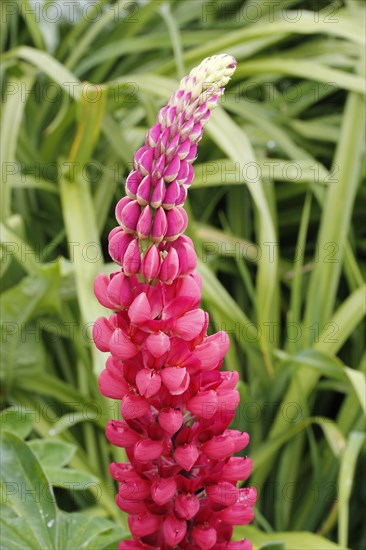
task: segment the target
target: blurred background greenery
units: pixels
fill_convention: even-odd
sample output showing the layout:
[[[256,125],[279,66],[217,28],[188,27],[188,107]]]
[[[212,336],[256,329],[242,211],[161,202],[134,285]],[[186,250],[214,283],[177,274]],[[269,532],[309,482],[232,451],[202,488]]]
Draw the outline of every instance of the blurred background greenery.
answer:
[[[366,500],[364,416],[366,406],[364,325],[365,303],[365,187],[360,186],[365,174],[363,133],[365,118],[365,5],[362,0],[216,1],[84,1],[6,0],[1,3],[3,100],[1,123],[2,183],[1,207],[2,295],[2,392],[4,507],[2,518],[2,548],[114,548],[126,532],[126,516],[116,507],[108,467],[111,460],[123,460],[123,451],[110,448],[102,433],[108,417],[118,417],[118,408],[98,395],[97,378],[105,359],[91,346],[90,327],[95,318],[104,313],[92,294],[95,274],[115,270],[107,254],[107,234],[114,225],[114,205],[123,193],[123,182],[130,169],[133,152],[142,144],[146,131],[182,76],[208,55],[227,52],[235,56],[239,65],[219,108],[212,116],[199,149],[195,180],[189,193],[189,233],[196,245],[203,282],[203,305],[210,312],[212,329],[226,329],[232,342],[224,367],[239,370],[241,403],[233,426],[252,434],[248,454],[255,460],[251,481],[260,491],[254,525],[237,529],[236,538],[248,536],[257,548],[315,549],[348,548],[364,550],[366,535],[362,511]]]

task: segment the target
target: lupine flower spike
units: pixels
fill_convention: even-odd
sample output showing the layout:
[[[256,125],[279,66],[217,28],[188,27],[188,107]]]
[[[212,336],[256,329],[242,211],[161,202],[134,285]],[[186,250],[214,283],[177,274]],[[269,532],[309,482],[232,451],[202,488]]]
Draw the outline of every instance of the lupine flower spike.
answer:
[[[194,176],[193,165],[205,124],[236,67],[234,58],[226,54],[207,58],[182,79],[179,88],[160,111],[155,124],[148,132],[144,144],[135,154],[133,168],[126,181],[126,195],[117,204],[115,213],[118,224],[109,234],[109,254],[121,268],[109,277],[102,274],[95,280],[95,293],[100,303],[114,312],[109,318],[99,318],[94,325],[94,341],[99,350],[110,354],[99,380],[101,394],[120,401],[122,420],[110,420],[105,431],[111,444],[125,448],[129,463],[112,463],[110,472],[120,484],[116,502],[129,516],[128,521],[133,539],[120,542],[118,550],[139,549],[216,549],[249,550],[253,547],[248,540],[230,543],[234,525],[247,525],[252,519],[256,493],[254,488],[237,488],[237,482],[248,479],[253,464],[249,458],[231,456],[247,446],[249,434],[228,428],[240,400],[236,387],[238,372],[221,372],[220,368],[229,346],[229,339],[224,331],[207,336],[208,314],[199,307],[201,296],[201,280],[195,270],[197,258],[191,239],[184,235],[188,220],[183,204]]]

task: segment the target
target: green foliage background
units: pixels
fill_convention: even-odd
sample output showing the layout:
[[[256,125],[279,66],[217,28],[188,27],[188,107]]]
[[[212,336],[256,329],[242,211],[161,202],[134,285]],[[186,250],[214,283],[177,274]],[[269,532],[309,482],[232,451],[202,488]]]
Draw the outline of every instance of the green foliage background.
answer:
[[[102,433],[108,417],[117,416],[119,409],[99,395],[96,380],[105,359],[91,346],[90,327],[95,318],[104,313],[92,294],[95,274],[115,270],[106,253],[107,234],[114,225],[113,211],[130,168],[133,153],[142,143],[146,131],[182,76],[206,56],[226,52],[235,55],[239,65],[219,109],[214,112],[199,148],[195,179],[188,198],[189,232],[196,245],[203,282],[203,304],[211,314],[212,329],[226,329],[232,338],[225,366],[240,371],[240,405],[234,426],[252,434],[248,454],[255,460],[251,483],[257,485],[259,496],[254,525],[236,530],[236,538],[248,536],[256,548],[317,549],[348,548],[363,550],[366,546],[362,512],[365,507],[364,416],[366,405],[364,326],[365,302],[365,187],[360,187],[364,176],[365,68],[364,1],[222,1],[78,2],[10,1],[1,3],[3,100],[1,123],[2,182],[1,210],[2,290],[2,450],[4,486],[1,548],[114,548],[126,532],[126,516],[114,505],[114,488],[107,470],[111,460],[123,460],[123,451],[110,448]]]

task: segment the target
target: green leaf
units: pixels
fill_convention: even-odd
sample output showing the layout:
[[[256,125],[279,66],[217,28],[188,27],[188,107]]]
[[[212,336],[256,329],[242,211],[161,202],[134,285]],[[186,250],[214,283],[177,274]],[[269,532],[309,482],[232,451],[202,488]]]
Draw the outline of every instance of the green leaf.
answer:
[[[41,50],[45,49],[45,44],[44,39],[42,35],[41,28],[41,23],[38,19],[39,15],[36,11],[32,9],[32,4],[30,0],[26,0],[20,3],[20,11],[28,28],[36,47]]]
[[[0,363],[0,377],[4,382],[6,390],[10,389],[12,383],[16,382],[19,377],[32,373],[33,376],[39,375],[44,369],[46,362],[46,357],[44,347],[40,339],[40,333],[39,328],[36,323],[29,323],[22,325],[11,322],[5,324],[1,331],[4,344],[0,354],[1,358]]]
[[[20,380],[17,381],[17,386],[24,391],[53,397],[61,402],[67,403],[69,407],[79,411],[84,411],[84,418],[91,403],[79,391],[62,380],[48,374],[43,374],[41,379],[37,380],[32,377],[23,376]],[[92,406],[93,413],[95,416],[94,421],[104,427],[106,420],[107,411],[105,402],[101,395],[94,399]],[[51,429],[50,435],[55,435]]]
[[[317,245],[319,254],[316,264],[311,276],[306,304],[305,323],[308,326],[318,322],[322,326],[327,323],[333,311],[343,260],[344,251],[351,220],[352,211],[356,197],[361,169],[361,161],[363,153],[363,137],[366,114],[365,102],[360,94],[352,93],[348,97],[342,121],[341,130],[333,165],[339,169],[337,178],[338,182],[328,188],[320,226]],[[334,216],[337,211],[343,212],[336,223],[334,223]],[[306,345],[311,341],[309,332]],[[328,254],[333,251],[333,256]]]
[[[70,462],[76,451],[77,447],[69,443],[45,439],[36,439],[28,442],[29,446],[40,462],[43,468],[51,468],[64,466]]]
[[[39,463],[27,445],[12,433],[4,432],[1,437],[1,454],[2,458],[1,479],[3,483],[3,502],[13,510],[15,516],[20,517],[22,522],[26,522],[30,538],[27,543],[29,548],[49,550],[55,548],[54,544],[56,528],[56,518],[57,512],[52,489]],[[4,547],[11,549],[20,547],[12,544]],[[14,518],[11,523],[16,525],[18,520]]]
[[[87,472],[65,468],[59,468],[52,466],[47,466],[43,468],[49,481],[53,486],[66,488],[72,490],[86,491],[92,487],[95,487],[99,481],[97,477]]]
[[[141,41],[140,37],[134,38],[127,40],[125,39],[108,44],[101,48],[95,51],[91,51],[87,57],[78,65],[77,74],[81,74],[93,67],[106,60],[114,59],[127,54],[135,53],[138,51],[144,52],[155,49],[159,49],[163,44],[169,47],[169,37],[165,37],[160,35],[158,36],[146,36],[146,40]]]
[[[68,414],[64,415],[53,424],[51,429],[49,433],[53,436],[58,435],[64,432],[69,429],[76,424],[85,421],[86,417],[85,413],[82,412],[78,413],[73,413],[72,415]]]
[[[290,417],[289,419],[285,413],[286,409],[281,409],[281,413],[283,417],[284,422],[287,426],[274,438],[269,438],[263,443],[252,451],[251,456],[253,460],[253,472],[256,472],[268,464],[268,461],[271,461],[274,454],[286,443],[293,440],[297,436],[303,432],[307,427],[313,424],[318,424],[321,428],[329,423],[329,419],[322,417],[307,417],[299,422],[296,422],[296,416],[302,415],[301,408],[294,407],[296,412],[295,421]],[[291,406],[297,402],[286,402]],[[293,425],[290,427],[288,426],[289,422]]]
[[[364,373],[348,367],[345,367],[345,373],[351,383],[360,403],[363,410],[366,415],[366,377]]]
[[[345,365],[337,358],[315,350],[304,350],[290,357],[282,352],[276,354],[281,357],[287,357],[288,366],[301,365],[305,365],[317,371],[321,374],[328,377],[339,380],[345,380],[352,387],[356,394],[363,410],[366,414],[366,377],[364,373],[350,368]]]
[[[49,76],[49,78],[58,83],[63,90],[73,99],[77,100],[80,99],[81,93],[81,88],[80,83],[76,76],[57,60],[47,53],[28,46],[21,46],[6,53],[3,57],[3,61],[22,59],[37,67],[41,71]]]
[[[104,115],[106,104],[107,90],[99,86],[89,84],[85,84],[82,88],[80,102],[80,120],[70,153],[69,160],[75,168],[72,179],[78,180],[78,175],[83,169],[90,158],[99,136],[100,131]]]
[[[328,444],[332,451],[335,457],[339,458],[344,451],[346,444],[345,439],[342,433],[335,422],[330,421],[320,424],[320,425],[327,440]]]
[[[0,413],[0,419],[1,429],[13,433],[22,439],[25,439],[30,433],[32,429],[33,423],[35,420],[35,413],[27,410],[20,407],[13,406],[5,409]]]
[[[263,533],[254,527],[252,526],[247,526],[243,527],[236,527],[234,533],[234,540],[249,539],[253,544],[253,550],[257,550],[267,548],[267,544],[281,543],[286,550],[345,550],[345,546],[340,546],[318,535],[307,532],[290,532],[268,533]]]
[[[365,286],[355,290],[355,291],[343,301],[339,308],[331,319],[329,325],[335,325],[338,330],[335,342],[327,342],[325,337],[328,331],[324,330],[319,337],[319,341],[314,345],[315,350],[328,354],[337,352],[352,333],[364,316],[366,305],[364,299]],[[317,362],[310,361],[308,366],[302,365],[300,369],[298,366],[293,372],[290,386],[282,398],[282,405],[286,406],[287,403],[297,403],[299,398],[299,384],[301,384],[302,396],[309,395],[315,386],[321,374],[321,370],[317,366]],[[272,425],[270,433],[270,438],[275,440],[288,428],[287,423],[282,414],[278,413]],[[268,449],[267,460],[262,469],[261,483],[268,473],[270,468],[271,458],[277,447],[272,443]],[[338,369],[337,375],[343,377],[342,369]],[[286,357],[281,351],[280,355],[282,358]],[[336,373],[333,368],[329,372]]]
[[[254,25],[246,25],[238,30],[234,30],[224,33],[219,37],[214,40],[205,42],[185,53],[184,60],[187,66],[192,65],[198,62],[203,58],[220,51],[226,51],[244,43],[269,36],[273,38],[273,42],[278,42],[288,35],[293,35],[293,33],[308,34],[321,33],[338,36],[360,44],[365,44],[365,36],[362,27],[352,19],[343,16],[337,24],[330,24],[325,18],[318,18],[317,13],[307,10],[302,10],[301,18],[298,18],[298,11],[294,11],[289,10],[286,19],[280,16],[272,22],[269,17],[264,24],[260,22]],[[170,61],[159,68],[159,72],[166,73],[173,70],[174,64]],[[271,72],[269,68],[268,73]]]
[[[9,228],[12,222],[18,226],[22,226],[22,220],[20,216],[16,215],[12,215],[8,220],[8,226],[2,223],[0,225],[0,238],[1,246],[5,249],[4,258],[16,259],[20,266],[27,274],[31,275],[38,272],[39,260],[33,248],[29,245],[16,233]]]
[[[56,550],[60,549],[79,550],[117,548],[117,542],[130,535],[118,528],[108,520],[78,513],[68,514],[57,509],[51,485],[46,476],[35,454],[28,447],[32,446],[40,458],[46,463],[54,462],[56,450],[60,451],[61,457],[55,458],[60,462],[68,461],[75,447],[59,442],[42,441],[36,440],[28,445],[13,434],[3,431],[1,438],[1,447],[2,465],[1,472],[3,509],[0,520],[0,547],[9,550],[14,550],[27,548],[31,550]],[[87,490],[91,483],[95,488],[96,478],[81,472],[59,468],[47,468],[49,478],[57,476],[59,481],[57,485],[74,490],[80,489]],[[51,456],[44,457],[48,449]]]
[[[306,61],[302,60],[277,58],[272,57],[269,59],[259,59],[241,64],[237,72],[237,76],[242,77],[244,76],[273,73],[283,75],[290,75],[303,78],[309,78],[310,74],[312,79],[320,82],[331,83],[338,87],[347,89],[361,94],[365,93],[364,81],[361,77],[349,74],[343,71],[330,68],[314,61]]]
[[[61,309],[61,300],[59,294],[59,288],[61,269],[61,263],[59,261],[49,264],[44,264],[38,263],[37,270],[33,275],[25,278],[18,284],[3,293],[1,304],[1,318],[4,320],[18,322],[21,320],[23,322],[30,320],[37,316],[47,312],[59,313]]]
[[[30,548],[34,549],[38,548],[36,543],[30,526],[22,517],[19,517],[9,508],[3,505],[0,520],[0,545],[2,549],[13,550],[17,549],[22,550]]]
[[[256,168],[265,180],[282,181],[291,184],[311,183],[325,185],[329,185],[330,175],[328,171],[319,163],[315,163],[313,159],[292,161],[280,159],[268,159],[258,158]],[[248,174],[251,178],[250,169],[246,170],[236,162],[223,158],[195,165],[195,171],[194,188],[201,188],[234,185],[243,185],[245,182],[245,174]]]
[[[96,318],[102,313],[102,309],[94,298],[93,287],[94,280],[102,266],[102,256],[98,229],[93,202],[90,183],[84,176],[85,165],[93,151],[100,133],[105,107],[106,91],[97,86],[92,95],[93,100],[91,103],[85,86],[82,90],[81,105],[81,118],[71,148],[68,161],[63,166],[75,165],[77,169],[67,174],[65,169],[60,181],[62,210],[66,232],[69,243],[77,243],[84,251],[92,249],[93,259],[86,259],[80,255],[75,255],[73,260],[75,272],[77,295],[83,321],[89,326],[89,331]],[[104,367],[104,359],[93,344],[92,351],[94,358],[94,369],[98,374]]]
[[[0,137],[0,143],[3,173],[1,189],[0,212],[0,221],[5,222],[10,215],[10,207],[11,195],[10,183],[7,171],[7,167],[11,167],[14,169],[16,157],[16,149],[19,131],[26,102],[22,98],[22,86],[30,87],[33,82],[33,78],[26,78],[20,79],[12,79],[7,82],[7,89],[8,91],[3,108],[2,115]]]
[[[348,439],[347,445],[342,459],[338,482],[339,484],[339,516],[338,537],[340,545],[346,546],[348,541],[349,519],[349,501],[350,499],[357,459],[365,439],[365,434],[360,432],[356,432],[352,431]]]
[[[258,215],[258,233],[256,242],[263,252],[258,262],[256,293],[257,305],[257,315],[261,331],[260,341],[263,345],[266,365],[270,375],[273,371],[268,354],[268,349],[271,343],[265,324],[272,322],[272,309],[276,284],[278,260],[277,247],[272,247],[273,254],[268,253],[267,248],[276,243],[276,238],[273,220],[262,182],[259,176],[245,182],[248,187]],[[244,131],[222,110],[217,109],[213,114],[208,131],[218,145],[232,161],[244,167],[246,163],[257,164],[255,155],[250,142]]]
[[[101,550],[109,548],[113,544],[113,548],[117,548],[117,543],[125,538],[127,538],[129,534],[115,527],[113,523],[103,518],[97,517],[92,517],[79,513],[66,514],[68,513],[62,513],[60,514],[57,544],[57,548],[61,549],[76,550]]]
[[[260,550],[286,550],[285,543],[281,541],[277,541],[279,542],[272,542],[266,543],[260,547]]]
[[[9,387],[14,381],[16,368],[18,378],[24,374],[35,373],[44,366],[44,349],[40,337],[39,327],[28,323],[45,312],[60,312],[61,307],[60,294],[60,261],[52,264],[39,264],[35,273],[21,280],[21,282],[3,293],[1,303],[0,312],[2,336],[1,369],[1,376],[5,378]]]
[[[230,332],[235,332],[236,323],[238,323],[240,327],[248,327],[248,334],[251,335],[250,329],[253,325],[249,319],[236,303],[227,291],[204,262],[199,261],[198,266],[198,270],[204,281],[203,290],[203,298],[209,303],[213,304],[227,324],[222,328]],[[246,339],[239,334],[238,337],[238,341],[244,348],[253,346],[254,338],[251,340],[250,336]]]

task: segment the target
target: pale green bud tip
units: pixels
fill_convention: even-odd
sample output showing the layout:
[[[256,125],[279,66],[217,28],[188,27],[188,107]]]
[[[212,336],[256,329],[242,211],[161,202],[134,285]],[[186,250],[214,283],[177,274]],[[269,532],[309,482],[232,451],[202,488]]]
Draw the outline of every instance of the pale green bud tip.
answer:
[[[205,59],[196,67],[191,70],[189,77],[195,77],[197,81],[204,82],[202,83],[208,82],[214,84],[218,87],[224,87],[232,76],[236,68],[237,62],[231,55],[226,54],[222,54],[209,57]]]
[[[181,82],[181,87],[192,92],[193,97],[197,97],[205,90],[212,87],[212,91],[216,90],[219,91],[224,88],[235,71],[237,63],[234,57],[228,54],[221,54],[206,58],[197,66],[190,71],[189,75],[183,78]]]

